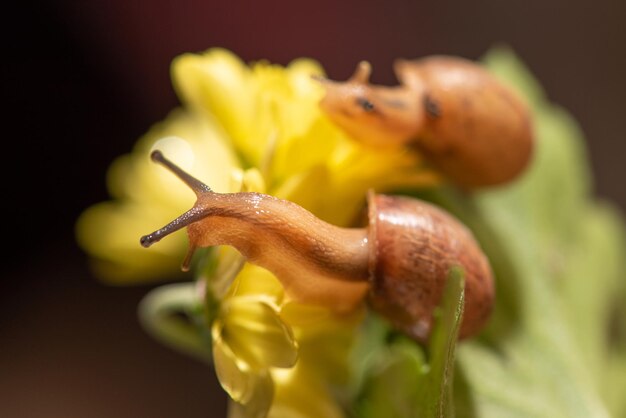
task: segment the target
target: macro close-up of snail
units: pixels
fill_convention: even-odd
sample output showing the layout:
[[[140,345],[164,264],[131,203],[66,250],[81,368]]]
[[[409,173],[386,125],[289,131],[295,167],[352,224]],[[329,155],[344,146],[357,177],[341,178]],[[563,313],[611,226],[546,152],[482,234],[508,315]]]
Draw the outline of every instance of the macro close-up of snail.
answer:
[[[182,268],[187,269],[195,248],[230,244],[250,261],[273,272],[283,285],[287,294],[295,300],[326,306],[338,312],[352,310],[365,299],[397,328],[418,341],[427,341],[435,311],[452,268],[461,266],[465,279],[465,307],[459,338],[475,335],[486,323],[493,306],[494,284],[489,261],[469,230],[451,215],[429,203],[408,197],[381,195],[370,192],[367,198],[368,222],[365,228],[341,228],[326,223],[294,203],[258,193],[220,194],[182,170],[155,150],[150,158],[168,168],[192,188],[198,198],[194,207],[164,227],[141,238],[141,245],[148,247],[174,231],[187,227],[190,248]],[[417,61],[397,61],[396,70],[402,86],[393,88],[367,85],[371,66],[363,61],[347,83],[339,83],[321,79],[326,88],[326,94],[320,105],[333,121],[358,141],[380,148],[414,146],[448,178],[463,189],[503,183],[518,175],[527,164],[531,154],[532,142],[529,113],[520,99],[477,65],[458,58],[436,57]]]
[[[182,269],[187,269],[195,248],[219,245],[232,245],[251,262],[268,269],[282,282],[288,295],[299,301],[323,305],[338,311],[350,310],[362,301],[368,292],[371,304],[397,327],[415,339],[423,341],[428,337],[434,309],[438,303],[451,267],[462,266],[465,275],[466,295],[464,318],[460,333],[461,338],[476,333],[489,317],[494,297],[493,280],[488,261],[469,231],[450,215],[427,203],[403,197],[369,194],[368,228],[341,228],[326,223],[294,203],[258,193],[244,192],[228,194],[217,193],[170,162],[158,151],[154,151],[151,159],[164,165],[181,178],[198,195],[194,207],[164,227],[141,238],[141,245],[148,247],[172,232],[187,226],[190,247]]]
[[[177,2],[153,1],[10,3],[6,76],[7,144],[27,176],[6,179],[10,229],[3,234],[11,253],[5,256],[0,366],[0,417],[233,418],[626,418],[626,216],[623,98],[626,86],[625,24],[626,2],[561,2],[533,7],[526,2],[292,2]],[[26,178],[36,178],[45,199],[34,199]]]

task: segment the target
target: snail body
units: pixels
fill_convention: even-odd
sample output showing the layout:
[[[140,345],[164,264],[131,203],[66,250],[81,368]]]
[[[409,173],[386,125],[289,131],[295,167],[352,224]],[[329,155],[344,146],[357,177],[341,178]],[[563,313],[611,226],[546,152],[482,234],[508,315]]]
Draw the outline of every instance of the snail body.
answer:
[[[466,189],[502,184],[518,176],[528,164],[532,154],[533,140],[530,112],[520,97],[479,65],[461,58],[444,56],[435,56],[416,60],[397,60],[393,68],[401,84],[395,88],[368,84],[371,71],[369,63],[361,62],[353,76],[344,83],[322,80],[327,92],[320,105],[329,118],[356,140],[374,148],[389,148],[408,147],[416,150],[448,179]]]
[[[283,285],[288,296],[298,301],[323,305],[340,312],[353,309],[367,299],[372,307],[383,315],[397,328],[418,341],[424,341],[428,338],[432,322],[433,311],[438,304],[450,269],[458,265],[464,269],[466,296],[464,316],[460,331],[461,338],[473,335],[485,324],[491,310],[494,294],[492,275],[488,261],[469,231],[462,224],[439,208],[415,199],[370,193],[368,197],[368,225],[363,228],[343,228],[328,224],[294,203],[259,193],[217,193],[164,158],[160,152],[154,151],[152,158],[170,169],[191,187],[197,195],[196,204],[188,211],[164,227],[141,238],[141,245],[148,247],[174,231],[187,227],[190,245],[183,267],[187,268],[195,248],[219,245],[232,245],[250,261],[273,272]]]

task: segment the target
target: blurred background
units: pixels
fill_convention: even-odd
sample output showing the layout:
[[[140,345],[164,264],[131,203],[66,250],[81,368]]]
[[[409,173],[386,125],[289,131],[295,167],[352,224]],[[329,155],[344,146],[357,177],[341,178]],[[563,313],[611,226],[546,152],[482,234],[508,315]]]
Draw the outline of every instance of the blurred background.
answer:
[[[137,138],[178,104],[169,80],[169,64],[176,55],[217,46],[229,48],[246,61],[264,59],[283,64],[303,55],[321,61],[332,78],[347,79],[360,59],[372,61],[375,83],[394,84],[391,63],[397,57],[413,58],[435,53],[454,54],[474,59],[499,42],[511,45],[543,84],[551,100],[567,108],[579,122],[587,137],[597,196],[626,209],[625,131],[624,102],[626,95],[626,1],[598,0],[592,3],[580,0],[454,2],[450,1],[374,1],[362,0],[302,2],[271,0],[261,2],[229,1],[104,0],[15,2],[5,8],[3,30],[3,113],[5,162],[3,166],[3,241],[5,245],[0,306],[0,417],[222,417],[227,402],[210,368],[160,346],[144,333],[136,321],[136,305],[151,286],[106,287],[90,274],[86,257],[74,242],[74,221],[88,205],[107,199],[104,172],[115,157],[129,151]]]

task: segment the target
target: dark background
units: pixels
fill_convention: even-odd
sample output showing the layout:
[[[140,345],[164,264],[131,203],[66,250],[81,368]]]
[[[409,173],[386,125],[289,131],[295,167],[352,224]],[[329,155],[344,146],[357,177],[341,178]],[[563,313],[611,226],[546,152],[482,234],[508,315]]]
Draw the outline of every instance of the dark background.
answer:
[[[595,194],[626,208],[625,132],[626,62],[626,2],[618,0],[496,1],[469,2],[439,1],[323,1],[302,3],[284,0],[249,2],[103,0],[75,1],[38,1],[3,7],[3,168],[2,191],[4,256],[0,308],[0,417],[223,417],[226,401],[211,370],[155,343],[137,325],[135,307],[150,286],[119,288],[102,285],[89,272],[85,256],[74,243],[73,222],[84,208],[107,198],[104,182],[105,169],[115,157],[130,150],[135,140],[177,104],[168,75],[170,60],[180,53],[218,46],[229,48],[247,61],[264,58],[283,64],[303,55],[319,59],[333,78],[346,79],[361,58],[373,63],[375,83],[394,83],[390,65],[395,57],[413,57],[442,52],[476,59],[495,43],[505,42],[513,47],[544,85],[551,99],[567,108],[577,118],[586,135],[595,177]]]

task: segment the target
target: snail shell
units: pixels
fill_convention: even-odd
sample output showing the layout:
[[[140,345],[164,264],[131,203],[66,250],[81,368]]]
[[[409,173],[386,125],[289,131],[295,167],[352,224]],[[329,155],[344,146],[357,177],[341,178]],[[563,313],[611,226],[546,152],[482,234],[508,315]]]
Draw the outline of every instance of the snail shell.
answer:
[[[423,105],[426,117],[424,127],[415,139],[415,146],[444,173],[462,186],[473,187],[498,184],[510,181],[523,170],[529,161],[532,150],[533,138],[529,112],[525,104],[514,91],[501,83],[483,68],[468,60],[454,57],[435,56],[413,61],[397,61],[395,65],[397,76],[404,85],[423,95]]]
[[[413,338],[423,342],[428,338],[432,324],[434,311],[440,301],[451,267],[458,266],[463,267],[465,282],[465,303],[462,323],[459,336],[463,338],[477,333],[488,319],[493,305],[494,295],[493,279],[489,263],[469,230],[452,216],[432,205],[418,200],[399,196],[377,195],[370,192],[368,213],[369,221],[368,238],[370,242],[369,270],[370,274],[370,303],[373,308],[391,321],[393,325]]]

